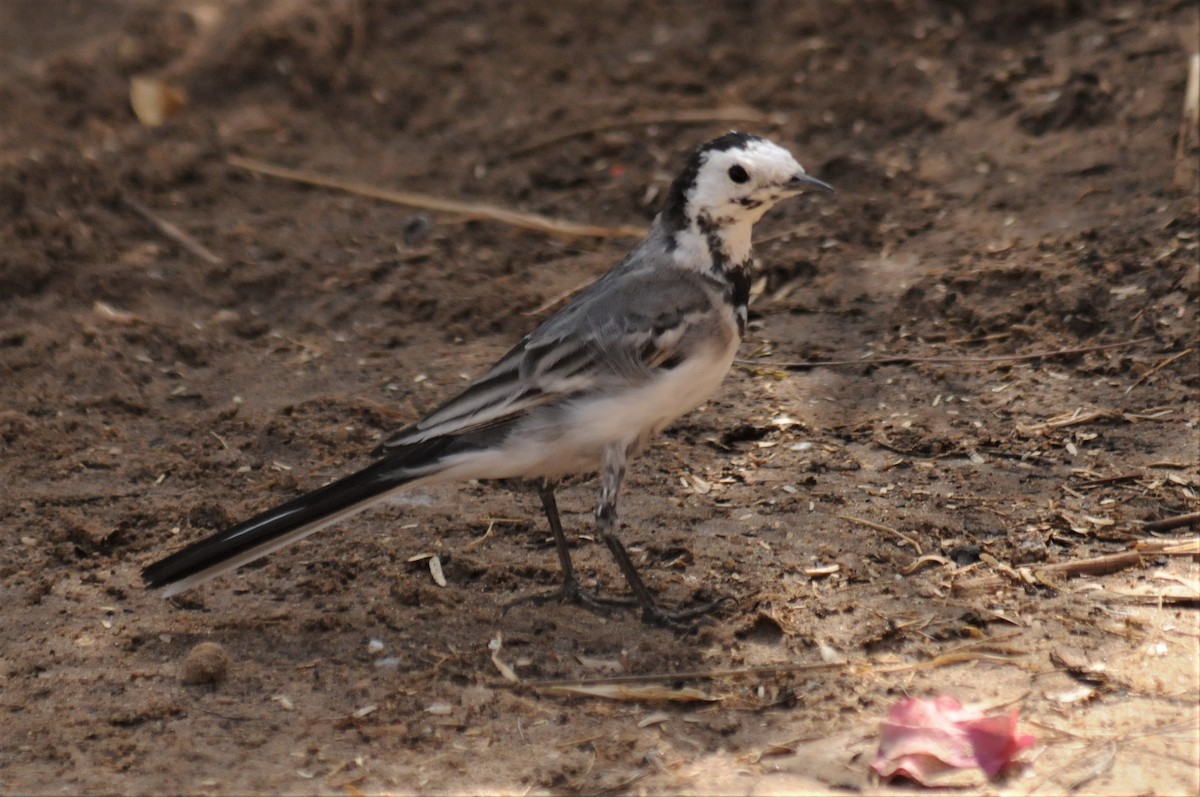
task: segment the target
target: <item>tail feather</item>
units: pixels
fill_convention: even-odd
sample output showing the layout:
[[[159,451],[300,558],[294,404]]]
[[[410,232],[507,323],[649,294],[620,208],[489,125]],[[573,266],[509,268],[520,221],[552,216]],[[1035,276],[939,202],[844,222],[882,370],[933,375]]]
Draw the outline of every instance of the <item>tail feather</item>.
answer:
[[[402,487],[437,472],[437,462],[446,452],[447,446],[426,443],[388,457],[368,467],[257,515],[191,545],[144,568],[141,575],[149,588],[163,588],[164,597],[172,596],[251,562],[370,506]]]

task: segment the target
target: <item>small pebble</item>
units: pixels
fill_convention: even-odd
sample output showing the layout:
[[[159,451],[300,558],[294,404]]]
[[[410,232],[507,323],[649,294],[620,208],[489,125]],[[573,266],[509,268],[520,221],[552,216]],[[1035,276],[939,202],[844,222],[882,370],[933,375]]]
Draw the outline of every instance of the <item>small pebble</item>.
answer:
[[[224,679],[228,672],[231,657],[222,646],[213,642],[201,642],[192,648],[183,661],[180,672],[180,678],[183,684],[194,685],[216,683]]]

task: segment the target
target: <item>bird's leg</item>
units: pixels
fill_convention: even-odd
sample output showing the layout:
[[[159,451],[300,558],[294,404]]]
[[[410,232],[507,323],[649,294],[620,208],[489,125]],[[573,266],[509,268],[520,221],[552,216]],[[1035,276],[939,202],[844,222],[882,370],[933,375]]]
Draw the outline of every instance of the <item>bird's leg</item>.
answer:
[[[689,630],[690,626],[684,621],[705,614],[729,600],[727,597],[682,611],[667,611],[660,607],[638,573],[626,550],[616,535],[617,521],[617,496],[625,474],[626,447],[610,446],[605,451],[599,499],[595,512],[597,533],[606,544],[628,584],[642,612],[644,621],[680,630]]]
[[[564,581],[563,591],[568,594],[579,589],[565,536],[562,528],[554,492],[558,483],[544,479],[538,484],[538,494],[541,500],[554,539]]]
[[[657,607],[653,597],[640,576],[616,534],[618,517],[617,508],[617,496],[625,474],[625,456],[623,447],[610,446],[605,450],[600,492],[595,512],[595,517],[597,533],[607,546],[631,589],[635,598],[645,615]]]
[[[554,492],[558,483],[548,480],[542,480],[538,487],[538,493],[541,500],[554,538],[563,576],[563,584],[559,595],[591,607],[600,609],[635,605],[635,601],[629,598],[607,598],[585,591],[579,583],[575,575],[566,538],[562,528]]]

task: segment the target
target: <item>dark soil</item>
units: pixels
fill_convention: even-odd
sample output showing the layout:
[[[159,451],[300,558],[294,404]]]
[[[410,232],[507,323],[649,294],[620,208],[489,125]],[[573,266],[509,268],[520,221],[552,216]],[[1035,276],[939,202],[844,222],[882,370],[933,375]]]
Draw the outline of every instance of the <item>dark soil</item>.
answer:
[[[760,794],[869,789],[877,723],[900,697],[950,692],[965,702],[1016,707],[1038,742],[1020,770],[994,792],[1195,793],[1200,789],[1198,567],[1194,557],[1152,553],[1109,572],[1043,569],[1154,544],[1195,541],[1195,526],[1156,532],[1142,524],[1200,510],[1200,219],[1196,131],[1183,114],[1188,58],[1200,45],[1194,2],[1080,2],[512,3],[253,0],[237,3],[42,0],[0,4],[0,641],[0,792],[13,793],[735,792]],[[642,625],[634,614],[523,600],[557,585],[558,565],[535,494],[507,485],[472,484],[416,491],[170,602],[142,590],[139,568],[188,542],[365,464],[374,444],[463,386],[569,294],[619,260],[631,238],[564,238],[264,176],[228,162],[235,154],[335,178],[610,226],[648,224],[688,150],[734,125],[774,138],[839,193],[785,202],[757,227],[760,273],[743,358],[714,399],[672,427],[630,470],[621,533],[650,584],[672,605],[729,593],[738,599],[688,636]],[[767,667],[791,669],[668,679],[661,686],[700,690],[706,703],[562,696],[533,682]],[[577,564],[589,585],[617,591],[621,578],[589,531],[594,484],[582,479],[559,494]],[[158,75],[187,92],[186,105],[160,127],[142,126],[129,108],[130,78]],[[207,259],[160,231],[137,206],[215,253]],[[505,680],[488,647],[496,637],[521,683]],[[696,123],[686,115],[732,108],[750,118]],[[448,584],[438,587],[422,554],[437,554]],[[799,360],[852,363],[787,369]]]

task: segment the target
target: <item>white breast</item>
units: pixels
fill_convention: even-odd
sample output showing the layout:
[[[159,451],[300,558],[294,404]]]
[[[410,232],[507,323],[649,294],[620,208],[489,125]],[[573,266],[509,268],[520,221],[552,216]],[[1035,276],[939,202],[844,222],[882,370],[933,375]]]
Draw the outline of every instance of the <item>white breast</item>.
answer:
[[[699,351],[675,368],[657,372],[653,379],[635,388],[581,396],[557,411],[553,417],[533,415],[500,446],[493,450],[461,455],[446,463],[448,467],[432,480],[472,478],[486,479],[552,477],[596,470],[605,447],[616,444],[634,447],[707,400],[722,382],[731,365],[740,341],[735,333],[726,338],[727,344]]]

